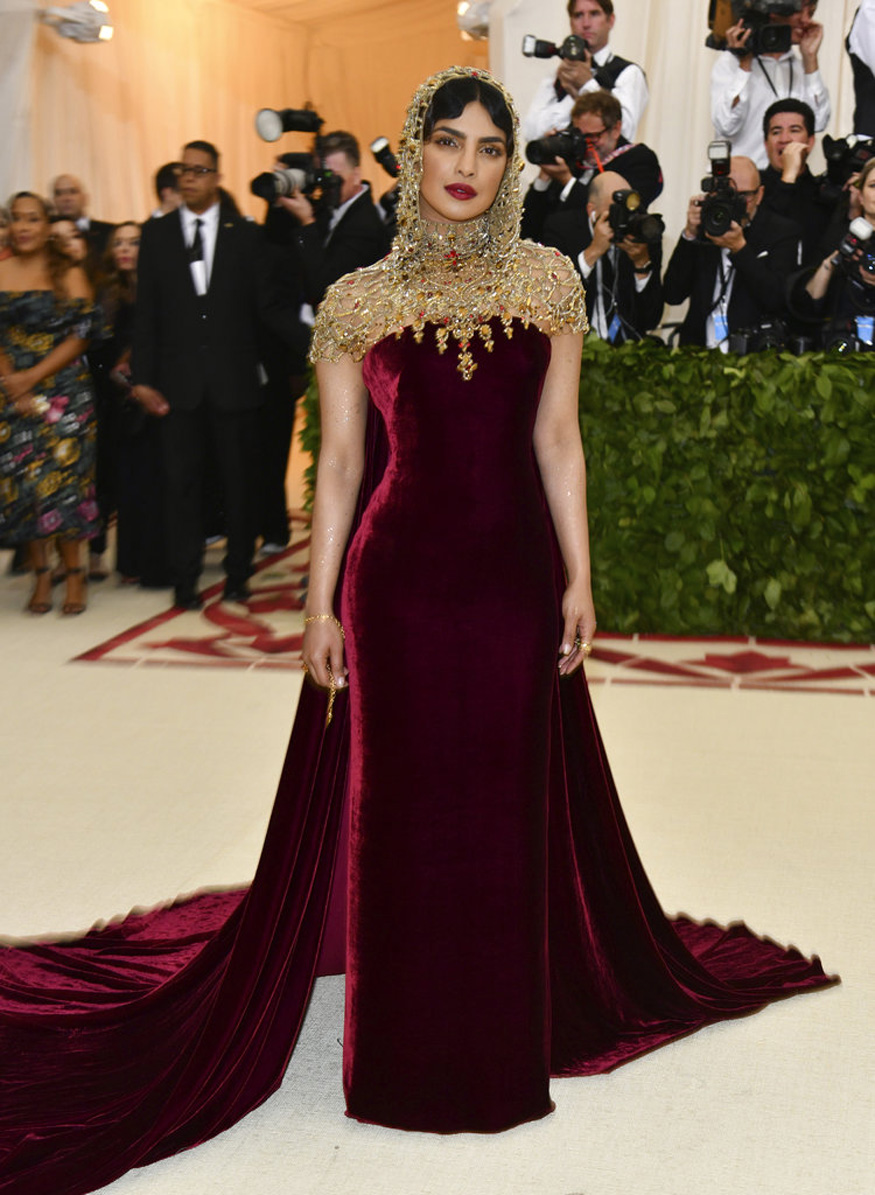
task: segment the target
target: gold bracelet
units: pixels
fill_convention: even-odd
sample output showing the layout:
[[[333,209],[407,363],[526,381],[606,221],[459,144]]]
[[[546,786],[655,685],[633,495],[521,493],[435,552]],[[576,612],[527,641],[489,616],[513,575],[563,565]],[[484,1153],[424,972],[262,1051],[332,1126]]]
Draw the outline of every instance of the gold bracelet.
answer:
[[[316,621],[332,621],[340,631],[342,639],[345,639],[345,634],[343,626],[333,613],[320,613],[315,615],[305,616],[304,621],[305,626]]]

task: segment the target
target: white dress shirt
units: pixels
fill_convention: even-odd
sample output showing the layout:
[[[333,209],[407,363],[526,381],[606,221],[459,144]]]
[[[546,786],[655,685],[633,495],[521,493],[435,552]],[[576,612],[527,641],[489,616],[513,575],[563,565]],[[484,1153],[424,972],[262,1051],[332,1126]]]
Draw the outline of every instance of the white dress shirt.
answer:
[[[182,224],[183,237],[186,248],[190,248],[195,237],[197,220],[201,220],[201,237],[203,248],[203,260],[190,262],[191,274],[196,293],[200,296],[206,294],[212,274],[220,213],[220,205],[218,201],[203,213],[194,213],[184,204],[180,206],[179,211]]]
[[[859,58],[871,70],[875,73],[875,0],[863,0],[855,15],[848,39],[848,49]]]
[[[556,99],[555,74],[544,78],[539,86],[522,126],[525,141],[541,138],[553,128],[564,129],[570,124],[572,110],[576,97],[567,94],[561,99]],[[630,141],[634,140],[636,131],[648,99],[648,89],[643,71],[635,64],[630,64],[618,77],[612,92],[620,103],[622,111],[622,133]],[[613,52],[607,45],[593,55],[594,64],[598,67],[603,66],[613,58]],[[584,87],[580,93],[599,90],[600,86],[593,77]]]
[[[711,113],[716,137],[731,140],[733,155],[750,157],[760,169],[768,165],[762,125],[766,110],[775,100],[791,97],[803,100],[812,108],[815,118],[815,131],[820,132],[826,128],[831,112],[829,94],[818,70],[806,75],[801,57],[795,48],[778,58],[760,56],[753,59],[751,72],[743,71],[735,55],[728,51],[721,53],[714,64],[711,79]]]

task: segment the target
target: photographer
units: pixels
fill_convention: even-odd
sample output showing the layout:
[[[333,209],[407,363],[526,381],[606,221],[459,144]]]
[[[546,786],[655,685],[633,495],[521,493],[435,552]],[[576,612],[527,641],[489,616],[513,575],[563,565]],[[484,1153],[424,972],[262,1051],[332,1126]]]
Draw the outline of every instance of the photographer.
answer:
[[[795,279],[791,289],[791,303],[795,314],[810,324],[821,324],[821,340],[826,347],[855,348],[873,351],[875,306],[875,158],[865,166],[853,186],[859,194],[862,216],[845,223],[830,252],[816,268],[802,271]]]
[[[370,185],[361,179],[359,143],[351,133],[336,131],[319,138],[322,167],[340,179],[336,206],[330,209],[322,204],[316,209],[310,199],[300,191],[278,198],[276,202],[299,222],[293,237],[302,269],[307,302],[314,308],[320,303],[328,286],[346,273],[379,260],[389,250],[389,236],[371,198]]]
[[[680,342],[728,351],[730,333],[758,327],[785,314],[785,280],[798,268],[800,227],[760,205],[763,193],[758,170],[750,158],[732,157],[729,162],[728,189],[716,195],[719,208],[702,207],[707,202],[703,194],[691,198],[685,227],[672,254],[663,281],[665,303],[676,305],[689,298],[689,308],[680,331]],[[725,215],[734,205],[738,212],[720,236],[703,231],[703,209],[707,217]]]
[[[601,338],[615,345],[640,338],[659,323],[664,307],[660,280],[661,250],[661,219],[654,217],[655,231],[652,238],[644,240],[628,234],[615,241],[615,224],[625,220],[627,213],[622,204],[615,201],[615,193],[630,194],[628,181],[617,173],[608,171],[598,175],[591,184],[585,212],[578,209],[554,215],[547,221],[545,243],[559,249],[573,260],[585,283],[587,314],[593,331]]]
[[[522,125],[525,141],[536,140],[551,131],[567,127],[571,119],[573,102],[583,94],[601,89],[611,92],[619,101],[622,112],[622,132],[628,139],[633,140],[648,99],[647,83],[643,72],[639,66],[614,54],[607,45],[615,20],[613,0],[568,0],[567,8],[572,34],[586,41],[589,52],[585,61],[561,60],[556,73],[543,79]]]
[[[837,200],[829,198],[820,179],[813,176],[806,162],[815,144],[813,111],[806,102],[790,98],[776,101],[767,110],[762,124],[769,166],[760,174],[764,190],[763,206],[797,223],[802,231],[802,265],[819,259]]]
[[[712,70],[711,83],[711,113],[716,137],[731,140],[735,153],[751,158],[758,167],[766,167],[767,158],[762,139],[762,123],[766,110],[774,100],[791,97],[804,100],[814,112],[816,132],[826,129],[830,114],[829,94],[819,72],[818,53],[823,37],[823,26],[813,21],[817,0],[801,0],[800,10],[790,15],[769,14],[769,24],[789,26],[792,45],[788,53],[745,53],[745,47],[751,42],[753,31],[741,20],[727,30],[726,37],[729,49],[721,53]],[[750,6],[751,0],[745,0],[745,7]]]
[[[590,185],[597,174],[610,166],[623,174],[629,187],[640,194],[645,205],[650,204],[662,191],[663,183],[660,165],[655,153],[642,143],[632,144],[622,133],[622,112],[618,99],[605,89],[584,93],[573,105],[569,130],[559,135],[566,157],[557,157],[541,165],[541,173],[533,182],[524,198],[522,235],[533,240],[543,240],[546,220],[559,211],[576,208],[582,212],[586,205]]]

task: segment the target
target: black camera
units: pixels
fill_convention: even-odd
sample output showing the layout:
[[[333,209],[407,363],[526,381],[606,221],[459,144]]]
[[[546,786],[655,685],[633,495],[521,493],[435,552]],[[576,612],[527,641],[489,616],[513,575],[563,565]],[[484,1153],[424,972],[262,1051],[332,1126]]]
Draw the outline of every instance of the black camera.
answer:
[[[319,165],[318,158],[309,153],[288,153],[278,157],[283,166],[259,175],[250,182],[250,189],[253,194],[272,204],[278,197],[289,196],[296,191],[301,192],[316,205],[330,210],[338,206],[342,181],[339,176]]]
[[[525,150],[527,161],[539,166],[552,164],[557,157],[566,162],[572,174],[578,177],[588,168],[587,158],[590,139],[572,125],[568,129],[528,142]]]
[[[665,229],[664,221],[661,215],[641,210],[641,195],[630,189],[620,189],[613,193],[608,215],[608,222],[614,234],[614,241],[619,242],[627,237],[638,242],[653,245],[661,242]]]
[[[370,149],[375,159],[387,174],[394,179],[398,178],[400,171],[399,164],[387,138],[380,136],[370,143]]]
[[[265,108],[258,111],[255,118],[256,131],[261,139],[270,142],[276,141],[286,132],[297,131],[317,134],[324,122],[312,108],[307,107],[300,110],[293,109],[275,110]]]
[[[740,196],[730,176],[731,142],[723,140],[709,142],[708,153],[712,173],[701,180],[701,188],[705,195],[701,208],[701,235],[721,236],[727,232],[733,222],[743,224],[747,215],[747,208],[744,197]]]
[[[574,34],[569,34],[560,45],[546,40],[539,39],[532,35],[525,35],[522,44],[522,52],[524,56],[546,59],[553,57],[558,57],[570,61],[587,61],[591,53],[588,45],[585,40]]]
[[[845,138],[834,138],[826,134],[822,139],[822,146],[826,164],[826,172],[820,177],[821,187],[821,196],[824,200],[833,201],[838,199],[849,179],[855,174],[861,171],[864,166],[875,154],[875,139],[868,136],[853,134]]]
[[[862,266],[867,272],[875,272],[875,242],[873,242],[873,226],[863,217],[858,217],[851,222],[847,231],[838,248],[841,262],[846,269],[856,272],[856,266]]]
[[[792,30],[788,25],[771,23],[771,16],[788,17],[802,11],[802,0],[710,0],[709,15],[709,27],[711,31],[705,43],[709,48],[721,50],[729,49],[725,35],[727,28],[741,21],[744,27],[752,32],[743,47],[731,51],[738,56],[787,53],[792,47]]]
[[[785,325],[780,319],[763,323],[757,327],[742,329],[730,333],[728,341],[728,349],[730,353],[742,355],[770,349],[783,350],[787,342],[787,330]]]

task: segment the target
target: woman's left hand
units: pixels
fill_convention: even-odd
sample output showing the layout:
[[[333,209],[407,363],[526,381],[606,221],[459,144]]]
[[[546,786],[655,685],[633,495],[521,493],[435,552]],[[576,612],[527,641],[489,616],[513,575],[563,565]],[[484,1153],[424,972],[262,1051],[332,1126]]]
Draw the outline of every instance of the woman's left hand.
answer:
[[[596,619],[591,590],[589,583],[576,583],[568,586],[563,597],[562,608],[564,624],[559,666],[560,675],[569,675],[579,667],[590,653],[596,629]]]
[[[19,370],[5,375],[0,380],[0,386],[9,400],[15,402],[29,394],[33,388],[34,381],[29,370]]]

